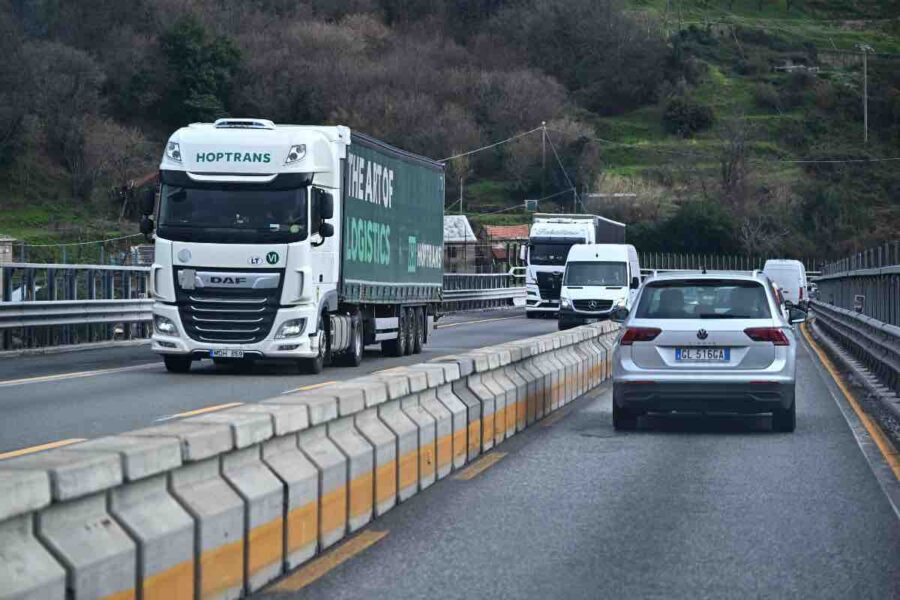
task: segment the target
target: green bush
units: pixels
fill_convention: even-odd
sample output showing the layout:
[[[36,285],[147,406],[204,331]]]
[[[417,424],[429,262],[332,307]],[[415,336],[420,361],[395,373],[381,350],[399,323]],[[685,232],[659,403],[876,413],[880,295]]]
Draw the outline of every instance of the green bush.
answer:
[[[779,111],[781,107],[780,97],[777,90],[771,84],[765,83],[757,83],[753,90],[753,96],[755,104],[760,108],[771,111]]]
[[[711,107],[684,95],[672,96],[666,103],[662,118],[663,126],[667,132],[684,137],[690,137],[699,132],[710,128],[714,121],[714,113]]]

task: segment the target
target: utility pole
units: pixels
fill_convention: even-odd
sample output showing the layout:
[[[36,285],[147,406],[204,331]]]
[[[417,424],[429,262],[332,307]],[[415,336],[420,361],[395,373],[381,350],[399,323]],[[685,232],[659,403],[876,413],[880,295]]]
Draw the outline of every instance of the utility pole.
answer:
[[[546,122],[542,120],[542,167],[541,190],[541,196],[542,198],[546,196],[546,149]]]
[[[868,105],[867,82],[867,54],[875,51],[870,45],[858,43],[855,47],[862,52],[863,56],[864,83],[863,88],[863,100],[864,122],[864,143],[868,143]]]
[[[460,193],[459,200],[459,214],[462,215],[463,213],[463,199],[464,183],[464,179],[461,175],[459,182]]]

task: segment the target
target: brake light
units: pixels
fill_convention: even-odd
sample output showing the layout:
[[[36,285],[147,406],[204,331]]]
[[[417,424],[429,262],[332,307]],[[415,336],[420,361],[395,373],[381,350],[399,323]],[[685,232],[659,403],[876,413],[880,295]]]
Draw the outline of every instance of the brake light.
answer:
[[[761,327],[757,328],[748,328],[743,331],[751,340],[759,342],[771,342],[776,346],[790,346],[789,340],[785,334],[780,328],[772,327]]]
[[[620,345],[630,345],[634,342],[644,342],[651,341],[657,337],[661,333],[661,329],[657,328],[627,327],[620,341]]]

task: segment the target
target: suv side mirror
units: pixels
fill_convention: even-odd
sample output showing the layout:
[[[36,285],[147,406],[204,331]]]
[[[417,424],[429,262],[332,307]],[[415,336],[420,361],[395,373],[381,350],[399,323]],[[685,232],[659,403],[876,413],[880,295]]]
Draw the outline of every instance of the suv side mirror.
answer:
[[[149,236],[153,232],[154,228],[154,223],[152,218],[146,214],[141,217],[139,228],[140,228],[140,232],[146,236]]]
[[[640,285],[640,281],[639,277],[634,276],[636,277],[632,277],[630,285],[630,289],[638,289]]]
[[[808,312],[795,307],[789,308],[789,320],[791,324],[802,323],[806,321],[808,316]]]
[[[319,215],[322,220],[327,220],[333,218],[334,214],[334,209],[333,196],[329,193],[322,190],[317,190],[317,196],[316,200],[318,203]]]
[[[326,238],[334,236],[334,227],[331,223],[322,222],[319,227],[318,233],[321,237]]]
[[[611,311],[610,316],[610,320],[614,322],[621,323],[625,321],[629,315],[629,310],[623,306],[619,306]]]
[[[140,210],[142,215],[148,216],[154,214],[156,195],[155,190],[151,188],[144,191],[140,199]]]

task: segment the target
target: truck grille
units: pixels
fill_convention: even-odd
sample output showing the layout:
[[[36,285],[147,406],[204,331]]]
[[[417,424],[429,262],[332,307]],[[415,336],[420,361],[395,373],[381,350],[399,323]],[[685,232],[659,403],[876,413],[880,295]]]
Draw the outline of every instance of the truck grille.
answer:
[[[562,274],[551,273],[547,272],[537,272],[537,282],[541,298],[544,300],[558,300],[560,296],[560,291],[562,278]]]
[[[281,287],[266,289],[251,289],[201,288],[190,290],[181,289],[176,283],[177,290],[176,295],[180,318],[188,336],[195,340],[203,342],[244,344],[262,341],[270,333],[279,305]]]
[[[591,312],[606,311],[612,308],[612,300],[585,299],[573,300],[573,307],[579,311]]]

